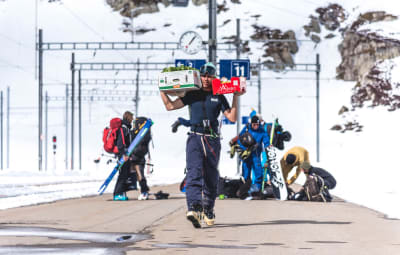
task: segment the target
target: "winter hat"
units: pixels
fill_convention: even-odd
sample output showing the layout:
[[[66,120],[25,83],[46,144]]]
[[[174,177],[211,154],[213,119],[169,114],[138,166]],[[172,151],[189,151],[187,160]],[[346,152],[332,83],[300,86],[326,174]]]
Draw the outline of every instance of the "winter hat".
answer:
[[[285,161],[286,161],[287,164],[293,164],[296,160],[296,156],[293,154],[288,154]]]
[[[306,161],[305,161],[301,163],[300,168],[304,169],[305,170],[309,170],[311,167],[310,162]]]
[[[254,123],[260,124],[260,120],[258,116],[254,115],[251,119],[251,123],[253,124]]]

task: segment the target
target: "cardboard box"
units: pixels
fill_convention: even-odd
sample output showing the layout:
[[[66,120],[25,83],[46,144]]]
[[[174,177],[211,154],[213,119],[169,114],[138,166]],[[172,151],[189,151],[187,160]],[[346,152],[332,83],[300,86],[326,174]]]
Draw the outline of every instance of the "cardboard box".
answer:
[[[177,71],[160,73],[159,76],[158,84],[160,91],[170,94],[179,96],[184,95],[184,92],[200,89],[202,87],[201,82],[199,71],[195,70],[184,70],[182,71]]]
[[[220,94],[226,94],[243,91],[246,87],[246,78],[242,77],[232,77],[231,80],[225,80],[225,81],[218,79],[214,79],[212,83],[213,94],[215,95]]]

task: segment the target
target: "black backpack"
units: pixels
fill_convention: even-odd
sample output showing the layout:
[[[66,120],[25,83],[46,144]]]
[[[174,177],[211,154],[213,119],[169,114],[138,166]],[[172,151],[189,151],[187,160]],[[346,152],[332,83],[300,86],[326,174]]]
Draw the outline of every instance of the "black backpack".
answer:
[[[240,179],[232,179],[220,177],[219,180],[217,190],[217,194],[220,195],[222,194],[229,198],[238,198],[237,193],[240,188],[243,184],[243,181]]]
[[[249,131],[249,124],[247,124],[246,127],[246,132],[239,136],[239,140],[242,145],[247,148],[250,148],[256,144],[256,142],[254,138],[252,136]]]
[[[283,131],[283,126],[278,123],[278,119],[275,127],[274,130],[273,142],[272,140],[273,147],[274,146],[280,150],[284,150],[284,142],[289,142],[291,139],[291,133],[288,131]],[[272,123],[265,123],[266,126],[268,134],[271,135]]]

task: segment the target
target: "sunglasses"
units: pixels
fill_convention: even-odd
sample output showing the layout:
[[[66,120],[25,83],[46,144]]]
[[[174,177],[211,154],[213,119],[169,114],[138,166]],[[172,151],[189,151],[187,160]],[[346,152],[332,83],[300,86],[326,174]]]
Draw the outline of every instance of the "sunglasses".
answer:
[[[200,69],[200,75],[204,76],[205,75],[207,74],[211,76],[215,76],[216,74],[216,69],[214,67],[210,66],[202,66]]]

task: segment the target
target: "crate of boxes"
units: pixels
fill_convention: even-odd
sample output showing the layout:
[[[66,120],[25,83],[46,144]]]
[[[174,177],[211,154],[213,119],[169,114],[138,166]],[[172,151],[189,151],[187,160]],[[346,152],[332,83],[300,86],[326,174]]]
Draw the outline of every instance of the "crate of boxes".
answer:
[[[159,90],[168,94],[177,96],[181,96],[185,94],[185,92],[193,90],[198,90],[202,87],[201,82],[199,71],[197,69],[181,70],[178,69],[189,68],[191,67],[178,67],[176,68],[166,68],[159,74],[158,81]]]

